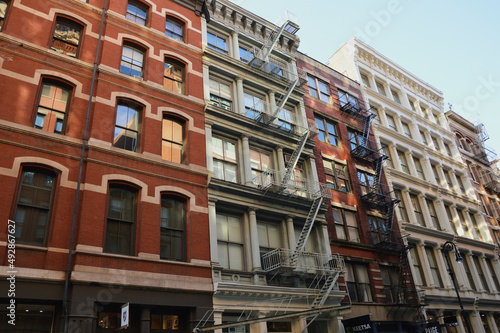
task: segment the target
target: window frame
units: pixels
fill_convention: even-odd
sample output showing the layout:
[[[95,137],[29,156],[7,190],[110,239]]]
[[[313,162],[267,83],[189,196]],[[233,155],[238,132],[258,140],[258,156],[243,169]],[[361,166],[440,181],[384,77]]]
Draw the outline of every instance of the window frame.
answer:
[[[251,147],[250,148],[250,162],[252,173],[252,182],[257,185],[264,186],[268,184],[271,180],[270,175],[268,175],[264,181],[261,176],[269,169],[272,169],[272,153]],[[268,163],[266,168],[261,156],[268,156]],[[258,154],[259,159],[257,163],[254,163],[253,156],[251,155],[255,155]]]
[[[162,160],[170,161],[174,163],[185,164],[185,154],[186,146],[185,148],[186,140],[186,121],[180,118],[173,116],[169,114],[164,114],[162,118],[162,125],[161,154]],[[169,121],[172,122],[172,134],[171,139],[165,137],[165,121]],[[174,144],[180,147],[180,161],[174,161],[173,154],[173,146]],[[164,157],[164,148],[166,143],[170,143],[172,145],[171,150],[171,154],[169,155],[173,158],[169,159]],[[174,136],[175,131],[174,129],[175,125],[174,124],[180,125],[182,136],[181,141],[175,139]]]
[[[225,35],[221,33],[212,30],[208,30],[210,31],[207,31],[207,47],[208,47],[216,51],[225,55],[229,55],[229,49],[228,36]],[[211,34],[214,38],[216,43],[214,44],[209,42],[209,37]],[[219,47],[218,45],[218,41],[220,40],[224,42],[225,48]]]
[[[215,178],[222,180],[235,183],[239,183],[239,174],[238,153],[237,142],[223,137],[217,136],[212,136],[212,142],[215,140],[220,140],[222,144],[222,152],[221,159],[215,156],[216,152],[213,148],[212,156],[214,167]],[[233,144],[234,148],[234,159],[230,159],[229,157],[225,156],[225,143]],[[231,165],[234,169],[234,180],[228,180],[226,176],[226,165]],[[215,167],[216,161],[220,161],[222,168],[222,172],[223,178],[218,177]]]
[[[397,149],[398,160],[399,160],[402,171],[408,174],[410,174],[409,166],[408,165],[408,161],[405,152],[401,150]]]
[[[397,103],[401,104],[401,100],[400,99],[399,94],[395,89],[391,87],[390,89],[391,93],[392,96],[394,101]]]
[[[423,180],[425,180],[425,175],[423,171],[423,167],[420,158],[416,156],[412,156],[415,167],[415,169],[417,173],[417,177]]]
[[[419,225],[424,226],[425,226],[425,220],[424,220],[422,208],[420,203],[418,195],[414,194],[415,193],[410,193],[410,199],[414,214],[415,214],[416,221]]]
[[[425,198],[425,201],[429,212],[429,216],[432,223],[434,227],[439,230],[442,230],[441,226],[437,212],[434,200],[430,198]]]
[[[163,88],[170,91],[183,95],[185,94],[186,78],[186,70],[185,72],[186,65],[182,62],[173,58],[165,57],[164,65],[163,78]],[[170,75],[167,75],[167,67],[172,68]],[[176,71],[179,71],[181,79],[179,80],[177,74],[176,76]],[[172,84],[171,88],[167,87],[166,84],[167,82]],[[177,82],[177,90],[175,88]]]
[[[394,130],[395,131],[397,131],[397,128],[395,120],[393,115],[387,114],[386,113],[386,118],[388,123],[388,127]]]
[[[50,168],[38,165],[22,165],[17,186],[16,199],[12,215],[12,220],[16,222],[15,238],[17,243],[38,246],[47,246],[50,227],[54,213],[54,206],[58,184],[59,173]],[[36,180],[43,180],[43,176],[52,178],[51,181],[50,191],[47,205],[36,205],[37,195],[42,190],[48,191],[44,187],[35,185]],[[39,218],[41,211],[45,212],[46,219],[44,222],[44,234],[41,242],[37,240],[36,235],[38,231],[37,229],[40,223],[40,219],[36,222],[33,217],[33,211],[37,211]],[[25,200],[22,196],[25,186],[35,189],[32,203],[21,202]],[[23,206],[28,213],[23,214],[25,218],[28,214],[28,221],[18,218],[18,214]],[[25,176],[29,173],[33,173],[32,184],[24,184]],[[21,234],[17,235],[20,230]],[[26,232],[28,235],[24,236]],[[33,194],[29,192],[27,194]]]
[[[372,244],[375,245],[385,240],[385,233],[387,232],[386,219],[384,219],[380,217],[372,215],[367,215],[370,228],[371,238]],[[389,230],[389,232],[393,232],[391,231]]]
[[[348,104],[349,104],[357,110],[359,110],[359,104],[358,99],[357,97],[346,92],[342,90],[338,89],[338,91],[337,89],[340,107],[342,107]]]
[[[122,48],[122,52],[120,60],[120,68],[119,72],[125,75],[143,80],[145,75],[146,62],[147,54],[147,49],[137,44],[128,41],[124,41]],[[132,58],[130,58],[130,61],[125,61],[124,58],[129,58],[124,55],[125,48],[132,50]],[[142,56],[140,66],[134,63],[138,61],[134,57],[135,53],[140,53]],[[140,68],[140,75],[133,75],[133,68]],[[129,74],[123,71],[122,72],[122,68],[126,68],[130,70]],[[124,63],[129,66],[123,66]]]
[[[187,242],[186,238],[187,238],[186,230],[188,218],[188,201],[184,198],[174,194],[166,193],[162,193],[161,196],[160,235],[160,259],[179,261],[186,261],[187,254],[187,250],[186,246]],[[164,226],[163,219],[164,200],[167,201],[171,201],[176,203],[182,205],[182,211],[181,215],[182,221],[178,224],[180,224],[182,228],[176,228],[172,227]],[[172,255],[172,250],[170,251],[171,255],[170,257],[162,256],[163,251],[164,247],[168,247],[169,244],[163,244],[163,237],[169,236],[167,234],[167,232],[175,233],[180,239],[180,256]],[[172,240],[170,243],[171,248],[173,248]],[[174,235],[170,235],[171,239],[175,237]]]
[[[353,303],[369,303],[373,302],[373,293],[370,282],[370,278],[368,269],[368,265],[359,263],[349,262],[345,262],[346,270],[345,281],[348,291],[350,298]],[[363,269],[363,274],[366,273],[367,281],[360,281],[361,279],[358,269]],[[360,297],[363,293],[364,290],[368,299],[360,299]],[[351,295],[351,290],[354,290],[354,295]],[[361,287],[364,286],[363,291],[362,291]],[[352,280],[347,280],[352,277]]]
[[[233,104],[233,96],[232,85],[230,82],[214,77],[209,77],[209,90],[211,104],[215,106],[223,109],[229,111],[233,111],[232,102]],[[227,86],[231,99],[228,99],[224,97],[221,89],[221,85]],[[212,82],[217,83],[218,85],[218,92],[215,91],[212,86]]]
[[[107,200],[105,233],[103,249],[103,253],[109,253],[122,255],[135,256],[135,248],[136,232],[139,203],[138,199],[139,197],[139,189],[136,188],[127,184],[111,182],[108,186]],[[125,191],[132,196],[133,205],[132,212],[133,220],[128,220],[121,218],[111,217],[110,215],[112,203],[111,202],[111,193],[115,190]],[[117,222],[119,227],[123,224],[130,226],[130,237],[126,243],[130,244],[130,247],[127,253],[126,248],[116,250],[110,249],[110,244],[111,240],[107,237],[111,237],[110,232],[110,220]],[[123,200],[124,193],[122,191],[119,199]]]
[[[59,80],[56,78],[42,78],[39,88],[38,98],[33,119],[33,127],[39,129],[50,132],[50,121],[47,129],[44,129],[46,122],[46,116],[54,114],[56,115],[56,122],[53,133],[65,135],[67,125],[70,106],[73,95],[74,87],[66,82]],[[54,88],[59,89],[62,91],[66,91],[67,97],[65,110],[63,111],[41,105],[41,103],[45,86],[56,87]],[[39,114],[44,114],[40,112],[40,107],[48,111],[43,117],[43,125],[41,126],[39,125],[38,118]],[[56,131],[58,126],[58,120],[57,115],[61,115],[59,114],[63,114],[62,122],[60,131]],[[55,103],[57,99],[53,98],[53,103]],[[52,88],[51,91],[52,94]]]
[[[244,97],[245,114],[248,118],[256,120],[260,118],[262,114],[266,114],[266,103],[265,96],[250,90],[244,90],[243,98]],[[248,103],[251,99],[252,103]]]
[[[323,159],[323,164],[325,168],[325,174],[328,187],[336,191],[347,193],[352,193],[352,187],[351,187],[347,164],[340,163],[332,160]],[[328,163],[331,164],[331,168],[328,168]],[[342,182],[344,185],[344,187],[341,186]],[[342,177],[342,172],[343,174],[344,177]],[[345,190],[342,189],[345,188]]]
[[[57,53],[78,59],[83,38],[84,34],[85,26],[78,22],[72,19],[68,18],[64,16],[57,16],[55,20],[54,26],[52,31],[52,35],[49,48],[53,51],[57,52]],[[79,35],[78,45],[71,42],[65,41],[62,39],[55,36],[57,24],[61,25],[65,25],[69,29],[73,28],[73,31],[79,31],[80,37]],[[67,53],[68,49],[65,48],[69,45],[77,48],[76,49],[74,55]],[[60,51],[53,46],[55,41],[66,47]]]
[[[165,35],[170,38],[184,42],[185,38],[185,25],[184,21],[181,20],[176,17],[168,15],[167,14],[165,21]],[[168,30],[168,26],[169,22],[174,28],[176,27],[180,29],[180,34],[172,30]]]
[[[481,285],[486,292],[490,293],[490,288],[487,282],[485,274],[480,263],[480,259],[478,256],[474,255],[473,254],[472,258],[477,271],[478,277],[479,275],[479,280],[481,283]]]
[[[112,145],[114,147],[134,152],[140,152],[141,148],[141,141],[142,127],[144,106],[131,100],[125,99],[118,99],[116,106],[116,113],[113,136]],[[133,149],[126,148],[127,145],[125,141],[124,147],[119,146],[116,141],[117,134],[116,136],[117,127],[125,131],[125,133],[131,132],[136,134],[136,141]],[[127,112],[126,127],[117,124],[119,115],[119,107],[125,107],[128,109]],[[129,120],[129,109],[133,109],[136,113],[138,117],[137,121],[136,130],[128,128],[128,124],[132,121],[133,117]]]
[[[375,183],[376,175],[363,170],[358,169],[357,172],[358,179],[361,193],[362,196],[371,193],[376,184]]]
[[[384,96],[386,96],[385,86],[382,82],[377,79],[375,79],[376,88],[378,93]]]
[[[322,81],[315,77],[310,75],[307,75],[307,83],[309,94],[310,95],[315,98],[321,100],[321,101],[329,104],[330,102],[331,91],[329,87],[329,84],[323,81]],[[322,88],[324,89],[326,90],[322,90]]]
[[[398,203],[398,208],[401,216],[400,216],[405,222],[409,222],[408,213],[406,209],[405,203],[403,199],[402,189],[394,188],[394,194],[396,198],[396,199],[400,200],[399,205]]]
[[[384,265],[380,265],[382,284],[384,286],[384,290],[386,297],[386,303],[390,304],[394,304],[398,302],[398,298],[399,294],[398,295],[399,285],[399,272],[397,267],[390,266]]]
[[[413,274],[416,284],[422,286],[426,286],[427,284],[423,269],[422,263],[419,252],[418,253],[417,246],[419,246],[415,244],[411,244],[409,245],[410,251],[410,255],[412,259],[413,272],[415,272],[418,274]]]
[[[364,73],[360,73],[361,82],[366,86],[368,87],[372,87],[370,85],[369,77],[368,75]]]
[[[434,248],[429,246],[425,246],[424,248],[427,256],[432,277],[435,285],[440,288],[443,288],[443,282],[441,278],[439,267],[439,265],[437,262],[437,257],[435,254]]]
[[[315,116],[315,120],[317,129],[318,129],[318,133],[317,137],[319,141],[327,143],[337,147],[341,147],[341,142],[337,125],[337,123],[329,120],[325,118],[322,118]],[[335,138],[335,143],[331,143],[331,137]],[[330,132],[330,128],[333,128],[334,132],[332,133]],[[325,140],[320,140],[322,135]]]
[[[6,4],[5,6],[5,10],[4,15],[1,19],[0,24],[0,32],[3,31],[8,14],[10,5],[11,5],[11,1],[9,0],[1,0]]]
[[[125,15],[126,19],[143,26],[148,26],[149,16],[149,6],[142,2],[133,0],[128,0],[127,5],[127,7]],[[129,12],[129,6],[133,6],[137,11],[141,10],[145,14],[144,23],[141,23],[142,19],[137,13],[133,13]],[[141,19],[140,23],[137,19]]]
[[[335,231],[338,239],[357,243],[361,243],[361,238],[359,230],[359,222],[355,211],[346,210],[341,208],[336,207],[332,207],[332,211],[335,227]],[[348,218],[348,213],[352,218]],[[341,237],[338,236],[341,235]]]
[[[412,136],[410,127],[408,123],[404,121],[401,121],[403,131],[404,135],[411,139],[412,139]]]
[[[240,217],[221,213],[216,213],[217,227],[217,242],[219,262],[222,267],[226,269],[233,270],[246,271],[246,266],[245,239],[243,234],[244,230],[241,219]],[[229,217],[230,218],[237,219],[239,232],[240,241],[236,241],[233,236],[232,240],[229,234],[229,225],[227,228],[228,234],[227,239],[220,239],[222,231],[219,226],[219,217],[223,217],[228,225]],[[232,267],[229,254],[230,244],[238,246],[241,250],[241,267]],[[223,265],[226,263],[221,262],[221,245],[227,244],[227,267]]]

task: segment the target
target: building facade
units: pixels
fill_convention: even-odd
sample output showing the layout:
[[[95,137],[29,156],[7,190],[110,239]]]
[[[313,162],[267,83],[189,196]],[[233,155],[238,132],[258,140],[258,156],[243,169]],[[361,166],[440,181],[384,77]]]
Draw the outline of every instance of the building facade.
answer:
[[[303,100],[303,82],[297,71],[296,57],[299,40],[295,33],[299,28],[293,18],[287,17],[277,26],[230,2],[222,0],[208,3],[210,22],[203,25],[204,70],[205,98],[207,105],[205,113],[206,125],[207,167],[210,174],[208,193],[212,263],[213,267],[214,303],[213,324],[222,326],[200,325],[199,329],[245,332],[301,332],[307,327],[308,332],[340,332],[340,313],[349,307],[340,304],[346,293],[337,289],[337,280],[343,270],[343,259],[337,255],[331,254],[324,215],[329,195],[326,185],[318,182],[313,137],[316,124],[307,121]],[[312,316],[303,315],[308,310]]]
[[[2,188],[0,208],[1,286],[1,331],[60,332],[113,332],[120,328],[121,307],[127,304],[129,332],[190,332],[206,311],[212,309],[213,290],[210,259],[205,142],[201,20],[187,4],[156,0],[134,1],[9,1],[1,1],[0,92],[3,98],[0,113],[1,158],[0,173]],[[6,306],[15,302],[15,327],[8,322],[11,311]],[[3,292],[15,286],[13,294]]]
[[[344,257],[346,264],[346,274],[341,280],[340,286],[348,292],[347,301],[352,304],[351,313],[344,315],[344,319],[351,319],[369,315],[374,328],[379,332],[416,329],[410,322],[418,321],[418,315],[420,307],[415,287],[409,277],[408,263],[404,254],[406,250],[402,241],[397,223],[394,223],[394,210],[398,202],[388,188],[382,168],[386,157],[383,151],[377,147],[371,126],[375,116],[365,105],[361,88],[359,84],[329,67],[301,53],[297,60],[297,65],[307,76],[307,90],[304,101],[308,117],[315,120],[319,132],[315,139],[316,145],[314,149],[319,179],[327,183],[332,193],[332,200],[326,216],[329,228],[332,252],[338,252]]]
[[[373,123],[377,142],[389,158],[386,165],[386,176],[392,190],[400,201],[396,214],[410,251],[410,260],[415,283],[419,289],[425,292],[425,316],[427,322],[436,322],[450,332],[464,332],[465,321],[460,320],[460,309],[452,281],[448,272],[447,260],[451,264],[456,274],[465,311],[474,332],[497,332],[495,319],[498,315],[498,291],[495,279],[499,269],[494,243],[486,220],[455,142],[455,137],[443,112],[443,97],[440,91],[415,76],[359,40],[353,38],[330,58],[329,65],[361,83],[365,101],[380,120]],[[447,241],[454,242],[464,258],[463,266],[454,261],[454,251],[443,251],[443,246]]]

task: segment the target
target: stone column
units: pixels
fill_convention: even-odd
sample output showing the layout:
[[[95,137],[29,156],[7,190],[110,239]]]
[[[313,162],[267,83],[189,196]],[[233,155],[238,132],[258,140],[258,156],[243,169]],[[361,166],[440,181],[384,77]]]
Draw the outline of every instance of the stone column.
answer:
[[[284,174],[286,169],[283,151],[283,149],[282,147],[278,147],[276,148],[277,154],[278,163],[277,168],[278,173],[276,176],[276,181],[277,181],[281,183],[283,179]]]
[[[222,320],[223,312],[225,312],[221,309],[219,310],[214,310],[213,316],[214,318],[214,325],[218,325],[222,324]],[[217,329],[219,330],[214,330],[214,333],[222,333],[222,329]]]
[[[483,326],[480,314],[477,310],[473,310],[470,314],[469,317],[470,321],[471,329],[474,333],[485,333],[484,326]]]
[[[150,333],[151,323],[151,318],[150,309],[145,307],[144,306],[141,310],[140,321],[140,332],[143,333]]]
[[[393,164],[392,162],[394,168],[399,171],[402,172],[403,172],[399,159],[399,154],[398,156],[397,150],[395,144],[390,144],[388,147],[389,150],[392,157],[393,156],[394,157]]]
[[[436,168],[438,175],[439,178],[441,182],[440,184],[437,184],[441,187],[448,187],[443,185],[446,185],[442,182],[446,179],[441,165],[440,164],[436,164]]]
[[[252,180],[252,173],[250,155],[250,151],[249,140],[247,136],[243,135],[242,137],[243,155],[243,160],[242,162],[244,170],[244,176],[243,183],[248,186],[256,187],[256,186]]]
[[[483,287],[474,261],[472,253],[467,253],[465,257],[464,255],[464,260],[468,260],[468,262],[472,277],[476,285],[477,290],[481,292],[485,291]]]
[[[409,192],[407,189],[402,189],[401,192],[404,202],[405,202],[405,206],[409,221],[410,222],[414,224],[418,224],[417,222],[417,218],[413,208],[413,206]],[[407,206],[406,204],[407,202],[408,204]]]
[[[461,312],[456,310],[455,315],[457,319],[458,325],[459,325],[457,329],[458,333],[468,333],[470,332],[466,332],[465,328],[465,324],[464,320],[461,315]]]
[[[400,116],[397,114],[395,114],[394,117],[396,128],[398,133],[403,134],[405,134],[404,133]]]
[[[237,31],[233,31],[231,34],[232,48],[232,57],[238,60],[240,60],[239,49],[239,38],[238,33]]]
[[[428,208],[426,199],[424,195],[420,193],[417,197],[421,207],[423,220],[424,224],[425,227],[430,228],[436,229],[436,227],[434,226],[430,216],[430,212]]]
[[[452,169],[449,173],[451,181],[453,185],[453,190],[458,193],[461,193],[459,184],[458,183],[455,172]]]
[[[424,135],[425,139],[424,141],[424,138],[421,138],[421,140],[422,144],[423,144],[427,147],[429,147],[429,145],[432,141],[429,134],[426,130],[421,130],[421,133]]]
[[[210,250],[211,260],[212,264],[218,266],[219,264],[218,250],[217,239],[217,222],[216,209],[216,205],[217,199],[209,199],[208,203],[209,217],[209,224]]]
[[[386,109],[383,107],[381,107],[378,109],[379,113],[378,115],[380,119],[380,122],[383,126],[388,127],[389,127],[386,115]]]
[[[446,288],[453,288],[452,282],[448,272],[448,268],[444,259],[443,253],[441,248],[439,247],[435,249],[436,258],[436,262],[438,266],[439,270],[439,273],[443,282],[443,286]]]
[[[424,113],[422,109],[418,100],[415,100],[415,105],[416,113],[420,115],[421,116],[425,117]]]
[[[310,180],[313,181],[313,189],[315,192],[320,191],[320,187],[319,183],[318,176],[315,159],[314,156],[309,158],[308,159],[310,167]]]
[[[473,224],[470,218],[470,212],[468,208],[466,208],[463,214],[462,214],[465,220],[465,223],[468,227],[468,231],[466,235],[467,236],[470,238],[474,239],[478,239],[478,235],[477,235]]]
[[[213,157],[212,136],[212,124],[208,122],[205,122],[205,130],[206,150],[206,157],[207,169],[208,171],[213,173]]]
[[[420,160],[424,162],[422,163],[421,161],[422,167],[422,169],[426,180],[432,183],[434,183],[434,179],[435,179],[432,169],[431,165],[430,160],[427,156]]]
[[[405,154],[407,161],[410,175],[411,175],[418,178],[419,177],[417,172],[415,164],[413,159],[413,155],[411,151],[407,151],[409,152],[405,152]]]
[[[209,66],[205,64],[203,64],[203,71],[204,95],[204,99],[205,101],[209,101],[210,99],[210,89],[209,85],[210,79],[209,70]]]
[[[294,250],[296,248],[295,229],[294,231],[293,217],[291,216],[287,216],[286,219],[287,228],[288,242],[290,250]]]
[[[440,197],[434,201],[434,203],[435,209],[438,217],[439,223],[440,228],[441,226],[441,230],[453,233],[453,229],[450,223],[447,215],[445,206],[443,201]]]
[[[493,312],[492,314],[491,312],[487,314],[487,321],[491,332],[500,332],[500,327],[497,326],[495,320],[493,316]]]
[[[257,222],[256,215],[256,208],[251,207],[248,211],[249,215],[250,235],[252,258],[253,271],[260,271],[261,269],[260,253],[259,242]]]
[[[493,242],[493,240],[491,234],[489,230],[488,224],[484,216],[481,212],[474,213],[474,217],[479,229],[481,239],[485,242]]]
[[[490,292],[494,292],[496,289],[496,287],[489,270],[488,266],[486,262],[486,259],[484,254],[482,254],[479,258],[479,263],[482,271],[485,277],[486,282],[489,290]]]
[[[235,111],[240,114],[246,114],[245,109],[244,91],[243,86],[243,79],[241,78],[236,78],[236,93],[237,91],[236,97],[236,101],[237,107]]]
[[[456,205],[452,204],[450,207],[450,209],[455,226],[458,236],[462,236],[466,233],[465,232],[461,223],[461,219],[456,208]]]

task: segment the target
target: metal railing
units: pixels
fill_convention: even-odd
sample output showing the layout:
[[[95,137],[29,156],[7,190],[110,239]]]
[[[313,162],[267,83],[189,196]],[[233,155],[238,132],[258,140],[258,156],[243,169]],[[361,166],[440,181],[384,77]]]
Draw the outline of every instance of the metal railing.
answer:
[[[325,254],[291,250],[278,248],[262,255],[262,267],[264,271],[271,272],[280,269],[295,269],[300,271],[317,272],[325,272],[330,273],[339,272],[343,272],[345,266],[344,259],[338,254]],[[293,258],[298,258],[297,260],[293,260]]]
[[[324,183],[313,181],[293,175],[286,184],[283,184],[283,179],[286,172],[270,169],[269,169],[253,177],[253,182],[258,185],[260,189],[271,190],[277,192],[284,192],[284,194],[288,194],[294,196],[303,197],[309,199],[314,199],[321,197],[328,199],[332,199],[332,194],[330,188]]]

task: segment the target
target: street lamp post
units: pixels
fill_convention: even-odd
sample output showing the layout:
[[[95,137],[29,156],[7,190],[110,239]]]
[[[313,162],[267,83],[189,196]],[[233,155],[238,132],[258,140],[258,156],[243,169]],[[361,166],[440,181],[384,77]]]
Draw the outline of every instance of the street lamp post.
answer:
[[[457,263],[461,264],[464,261],[455,243],[450,241],[448,241],[443,244],[442,250],[445,254],[445,258],[447,263],[449,275],[450,275],[457,297],[461,310],[461,315],[465,322],[466,329],[467,333],[472,333],[468,317],[468,315],[464,309],[462,301],[459,293],[459,289],[458,289],[454,271],[452,267],[447,253],[451,252],[454,248]]]

